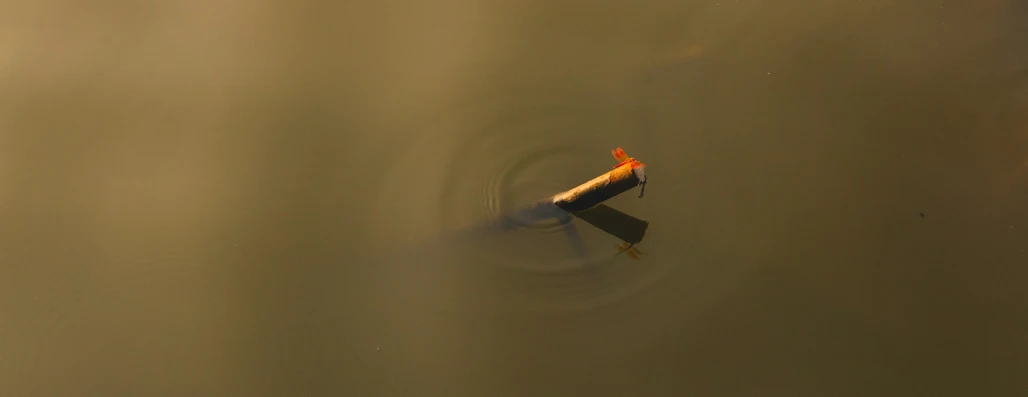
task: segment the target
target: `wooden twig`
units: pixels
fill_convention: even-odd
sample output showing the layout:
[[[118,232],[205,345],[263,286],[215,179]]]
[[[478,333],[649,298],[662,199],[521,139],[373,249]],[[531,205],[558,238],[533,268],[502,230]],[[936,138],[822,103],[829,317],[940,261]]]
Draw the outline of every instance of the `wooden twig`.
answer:
[[[637,186],[645,181],[644,165],[633,159],[618,165],[615,169],[565,192],[555,195],[551,201],[558,207],[571,212],[583,211],[590,208]]]

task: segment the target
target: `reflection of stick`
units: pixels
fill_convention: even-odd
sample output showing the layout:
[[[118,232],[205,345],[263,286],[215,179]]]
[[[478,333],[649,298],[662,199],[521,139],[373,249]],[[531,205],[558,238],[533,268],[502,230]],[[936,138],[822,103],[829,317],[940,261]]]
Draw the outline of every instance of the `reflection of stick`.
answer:
[[[645,180],[642,164],[634,160],[620,165],[613,170],[566,192],[558,194],[552,198],[554,204],[562,209],[573,212],[586,210],[598,204],[633,188]]]
[[[648,227],[648,222],[633,217],[604,204],[599,204],[588,210],[573,213],[574,216],[611,235],[629,244],[637,244],[641,242],[645,236],[646,231]]]

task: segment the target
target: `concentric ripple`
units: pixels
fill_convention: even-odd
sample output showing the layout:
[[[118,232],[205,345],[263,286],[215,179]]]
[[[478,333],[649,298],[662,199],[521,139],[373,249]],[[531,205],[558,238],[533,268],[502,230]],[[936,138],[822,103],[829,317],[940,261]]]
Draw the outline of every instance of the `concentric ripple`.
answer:
[[[618,301],[658,281],[668,269],[664,263],[633,262],[625,255],[616,256],[621,240],[561,211],[558,217],[545,210],[522,209],[590,179],[614,165],[608,151],[623,142],[619,137],[631,137],[635,128],[634,122],[603,106],[568,105],[568,103],[528,104],[492,103],[468,109],[444,109],[437,113],[457,116],[435,124],[418,121],[418,127],[426,135],[407,146],[383,183],[380,217],[391,226],[382,228],[381,244],[389,247],[408,239],[423,252],[404,260],[422,262],[417,265],[435,267],[468,286],[476,301],[537,310],[586,308]],[[576,234],[581,240],[582,246],[571,244]],[[411,181],[408,175],[418,175],[417,181]]]

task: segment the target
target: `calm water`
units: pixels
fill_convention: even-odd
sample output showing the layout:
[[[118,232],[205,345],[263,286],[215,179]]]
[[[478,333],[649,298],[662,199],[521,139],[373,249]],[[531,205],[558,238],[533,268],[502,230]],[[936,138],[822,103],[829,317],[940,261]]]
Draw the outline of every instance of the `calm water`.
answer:
[[[1028,6],[1018,1],[708,1],[601,4],[594,2],[395,2],[382,6],[194,0],[182,2],[83,4],[68,1],[4,4],[0,25],[0,395],[19,396],[1010,396],[1028,393],[1028,298],[1024,292],[1028,238]],[[618,252],[622,239],[579,217],[572,222],[585,250],[578,252],[555,222],[489,234],[464,234],[510,209],[582,183],[615,165],[608,151],[619,146],[649,165],[645,198],[635,190],[607,202],[621,230],[647,222],[639,260]]]

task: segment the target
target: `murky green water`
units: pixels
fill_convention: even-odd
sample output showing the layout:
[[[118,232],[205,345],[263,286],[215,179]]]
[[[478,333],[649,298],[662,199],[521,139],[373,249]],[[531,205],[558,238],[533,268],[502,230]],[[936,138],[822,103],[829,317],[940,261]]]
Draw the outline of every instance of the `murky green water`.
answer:
[[[322,396],[813,396],[1018,395],[1028,391],[1024,280],[1028,235],[1028,7],[1015,1],[736,1],[622,3],[532,2],[355,4],[200,1],[146,4],[9,3],[0,7],[0,325],[0,394],[7,396]],[[586,252],[576,251],[558,224],[548,222],[490,235],[461,234],[511,209],[585,182],[616,164],[608,151],[619,146],[648,165],[645,198],[632,191],[607,202],[622,239],[595,217],[572,220]],[[630,225],[645,225],[638,260],[618,251]]]

